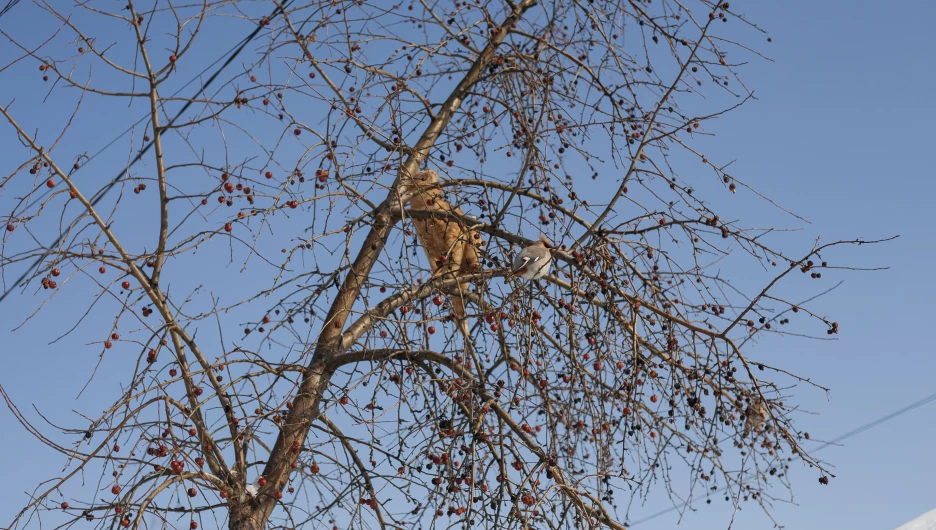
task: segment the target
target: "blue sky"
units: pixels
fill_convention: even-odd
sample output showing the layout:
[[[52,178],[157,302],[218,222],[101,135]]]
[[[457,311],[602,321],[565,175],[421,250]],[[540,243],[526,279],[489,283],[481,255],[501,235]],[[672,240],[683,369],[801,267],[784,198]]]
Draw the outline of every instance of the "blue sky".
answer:
[[[872,2],[793,2],[757,2],[743,7],[750,18],[769,31],[774,42],[760,47],[775,63],[753,61],[743,77],[760,99],[723,120],[713,141],[740,155],[735,170],[768,196],[809,220],[799,241],[818,236],[824,240],[901,236],[898,240],[879,246],[850,248],[835,260],[868,267],[890,266],[886,272],[858,272],[837,276],[846,283],[818,304],[840,321],[843,331],[835,343],[789,340],[760,344],[755,351],[778,349],[789,367],[832,389],[831,395],[804,389],[798,395],[805,407],[818,414],[798,420],[815,438],[830,439],[935,392],[936,359],[927,336],[930,329],[928,307],[936,289],[930,271],[936,248],[930,220],[936,189],[930,155],[935,137],[936,106],[930,97],[936,73],[929,22],[936,13],[933,2],[901,2],[885,5]],[[776,522],[793,529],[891,529],[936,506],[936,457],[931,449],[936,432],[936,403],[932,403],[819,453],[835,466],[836,477],[829,486],[820,486],[812,473],[793,473],[795,505],[776,504]],[[721,499],[683,518],[681,528],[726,528],[732,512]],[[747,508],[737,514],[733,528],[772,528],[771,522],[760,512]],[[672,512],[634,528],[668,530],[680,517]]]
[[[817,236],[823,241],[857,238],[874,239],[900,234],[900,239],[883,245],[845,248],[834,254],[835,263],[866,267],[890,266],[886,272],[839,272],[826,285],[845,280],[838,289],[812,306],[841,322],[842,332],[833,343],[789,338],[764,340],[753,348],[757,355],[781,360],[784,367],[833,389],[829,395],[802,386],[795,392],[799,402],[815,415],[801,415],[797,421],[817,439],[830,439],[935,392],[936,361],[928,339],[928,303],[936,294],[930,272],[935,249],[930,220],[936,188],[928,161],[936,135],[936,108],[931,97],[936,71],[931,32],[936,3],[923,1],[882,4],[878,2],[791,2],[745,4],[743,12],[771,34],[773,43],[759,42],[758,49],[775,61],[752,60],[741,75],[759,98],[709,127],[717,134],[704,146],[712,158],[738,158],[733,172],[764,194],[809,220],[808,225],[773,209],[743,190],[738,193],[737,215],[752,224],[803,228],[783,239],[784,249],[805,251]],[[936,436],[935,402],[853,438],[842,447],[826,448],[820,455],[834,465],[837,476],[828,487],[819,485],[813,472],[793,471],[795,505],[777,502],[772,513],[779,524],[796,529],[890,529],[936,506],[936,454],[930,449]],[[31,404],[65,418],[87,375],[74,370],[75,340],[48,345],[44,331],[63,332],[55,323],[69,319],[70,307],[53,306],[21,331],[10,333],[11,324],[0,329],[4,365],[0,381],[26,412]],[[61,469],[61,459],[26,434],[6,409],[0,409],[1,445],[16,452],[3,474],[20,479],[0,481],[0,520],[7,520],[24,503],[24,490]],[[699,510],[681,519],[673,512],[635,527],[643,529],[696,528],[726,528],[731,518],[730,502],[695,503]],[[774,524],[761,512],[745,504],[732,528],[771,528]],[[126,126],[115,109],[101,112],[101,143]],[[653,494],[644,506],[631,509],[634,521],[668,506],[669,499]],[[23,305],[15,298],[0,305],[0,323],[20,322]],[[13,79],[0,72],[0,102],[22,95]],[[35,107],[34,123],[62,118],[54,103]],[[0,20],[0,29],[13,24],[27,7],[25,3]],[[9,130],[0,125],[0,140],[9,141]],[[0,55],[8,53],[8,44],[1,43]],[[108,368],[118,373],[119,362]]]

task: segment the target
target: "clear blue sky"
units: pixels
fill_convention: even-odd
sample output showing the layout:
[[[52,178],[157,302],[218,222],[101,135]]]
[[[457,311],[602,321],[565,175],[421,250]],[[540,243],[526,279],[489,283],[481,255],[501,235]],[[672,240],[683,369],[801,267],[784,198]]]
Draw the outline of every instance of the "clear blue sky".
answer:
[[[936,246],[930,217],[936,206],[934,174],[931,155],[936,135],[936,108],[932,96],[936,65],[930,22],[936,14],[935,2],[745,2],[744,13],[770,32],[774,42],[761,47],[776,63],[752,62],[744,77],[760,100],[724,119],[714,140],[739,156],[736,173],[745,175],[760,191],[807,218],[802,241],[820,235],[823,241],[854,237],[877,238],[900,234],[899,240],[882,246],[851,249],[840,257],[854,265],[891,267],[890,271],[842,275],[845,284],[818,304],[841,322],[843,332],[834,344],[787,339],[759,344],[755,349],[785,359],[793,370],[833,389],[828,400],[822,392],[805,390],[797,393],[805,407],[819,415],[801,417],[799,423],[816,438],[831,439],[936,391],[936,359],[930,339],[929,310],[936,288],[931,272]],[[828,487],[819,485],[813,472],[793,473],[795,506],[778,502],[774,514],[779,524],[800,530],[846,528],[858,530],[889,529],[936,507],[936,453],[932,449],[936,434],[936,402],[848,440],[843,447],[829,447],[818,455],[834,464],[837,476]],[[686,515],[680,526],[689,529],[726,528],[732,513],[723,499]],[[771,520],[747,506],[736,517],[733,529],[772,528]],[[670,529],[680,518],[672,512],[636,527],[642,530]],[[649,514],[667,503],[657,499]]]
[[[785,248],[807,249],[812,239],[879,238],[900,234],[899,240],[883,245],[847,249],[836,254],[836,262],[865,267],[891,266],[889,271],[836,274],[845,284],[812,307],[839,320],[842,331],[834,343],[787,338],[767,340],[753,347],[756,353],[782,360],[783,366],[833,389],[829,396],[802,386],[796,393],[799,402],[817,416],[801,415],[797,421],[817,439],[830,439],[935,392],[936,359],[929,338],[929,308],[936,292],[931,270],[936,254],[930,208],[936,207],[936,181],[930,164],[936,133],[936,106],[932,97],[936,76],[932,22],[936,14],[936,2],[921,0],[902,2],[755,2],[737,7],[771,34],[774,42],[757,47],[776,62],[753,61],[741,74],[758,99],[710,127],[718,135],[708,144],[712,156],[738,157],[733,172],[768,196],[812,222],[808,225],[777,213],[753,197],[744,195],[744,219],[804,228],[785,242]],[[800,530],[843,528],[859,530],[888,530],[936,506],[936,402],[819,453],[835,466],[836,477],[829,486],[819,486],[814,472],[793,472],[795,506],[778,501],[772,513],[779,524]],[[48,345],[43,326],[62,332],[55,324],[70,308],[54,308],[16,334],[9,329],[20,321],[22,308],[15,298],[0,306],[0,350],[4,364],[0,381],[25,411],[33,405],[65,417],[88,374],[75,372],[67,344]],[[6,456],[0,490],[0,521],[8,521],[25,501],[24,491],[61,469],[62,458],[28,436],[5,408],[0,410],[0,443]],[[728,503],[716,501],[681,519],[681,529],[726,528],[732,516]],[[770,529],[774,523],[748,503],[736,516],[733,529]],[[630,511],[635,520],[667,507],[669,500],[657,495]],[[16,79],[0,72],[0,102],[20,95]],[[636,527],[649,530],[673,528],[679,517],[673,512]],[[24,23],[25,2],[0,20],[0,29]],[[30,108],[35,125],[55,106]],[[102,113],[102,130],[123,128],[126,123],[109,123]],[[0,124],[0,141],[10,141],[9,128]],[[7,43],[1,42],[0,57],[12,53]],[[102,132],[101,144],[113,135]],[[0,195],[0,205],[11,199]]]

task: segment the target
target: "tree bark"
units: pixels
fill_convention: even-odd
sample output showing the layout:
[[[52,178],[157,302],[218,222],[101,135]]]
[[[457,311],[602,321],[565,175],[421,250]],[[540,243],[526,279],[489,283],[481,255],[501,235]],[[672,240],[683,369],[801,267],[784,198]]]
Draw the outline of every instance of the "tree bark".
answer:
[[[251,530],[264,528],[277,503],[275,493],[284,488],[311,424],[318,417],[320,401],[330,382],[335,358],[344,353],[343,330],[351,309],[380,254],[397,220],[391,218],[390,213],[402,174],[415,174],[433,145],[477,82],[511,28],[535,4],[537,0],[524,0],[515,6],[486,46],[479,54],[463,78],[450,94],[417,142],[411,154],[400,169],[400,173],[385,200],[378,206],[374,222],[325,319],[325,324],[298,392],[293,401],[293,407],[288,413],[262,475],[267,481],[256,497],[244,506],[232,507],[229,527],[233,530]]]
[[[229,530],[263,530],[265,525],[257,512],[254,500],[249,499],[244,502],[230,503],[229,508]]]

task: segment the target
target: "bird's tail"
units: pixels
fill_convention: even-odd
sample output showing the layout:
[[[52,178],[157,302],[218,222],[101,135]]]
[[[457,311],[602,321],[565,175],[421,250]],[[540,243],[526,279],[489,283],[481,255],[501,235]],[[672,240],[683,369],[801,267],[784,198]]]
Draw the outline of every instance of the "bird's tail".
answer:
[[[506,275],[505,279],[509,280],[519,275],[523,274],[527,271],[527,267],[525,265],[511,271]]]
[[[463,294],[468,292],[470,284],[467,282],[457,285],[458,292],[452,294],[450,298],[454,315],[456,319],[457,324],[465,342],[466,350],[471,348],[470,326],[466,317],[466,300]]]

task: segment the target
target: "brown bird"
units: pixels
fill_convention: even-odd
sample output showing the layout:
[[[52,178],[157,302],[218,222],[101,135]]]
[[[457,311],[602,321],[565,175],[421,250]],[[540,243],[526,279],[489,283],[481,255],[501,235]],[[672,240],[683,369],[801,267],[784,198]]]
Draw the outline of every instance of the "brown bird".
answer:
[[[746,438],[751,432],[758,433],[762,432],[765,424],[770,414],[760,399],[755,398],[751,405],[747,409],[745,413],[746,418],[742,438]]]
[[[478,249],[482,242],[479,233],[468,229],[462,222],[443,216],[438,217],[412,218],[419,241],[427,256],[434,276],[446,274],[473,273],[481,270]],[[413,194],[408,200],[412,210],[464,215],[460,208],[451,206],[445,199],[439,183],[439,176],[434,170],[428,169],[417,172],[413,177],[405,176],[401,179],[400,190],[401,196]],[[469,282],[459,283],[451,298],[452,308],[466,341],[469,340],[469,329],[465,319],[466,305],[464,295],[468,292]]]

